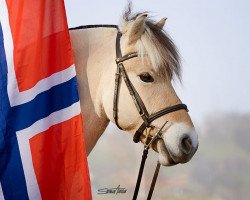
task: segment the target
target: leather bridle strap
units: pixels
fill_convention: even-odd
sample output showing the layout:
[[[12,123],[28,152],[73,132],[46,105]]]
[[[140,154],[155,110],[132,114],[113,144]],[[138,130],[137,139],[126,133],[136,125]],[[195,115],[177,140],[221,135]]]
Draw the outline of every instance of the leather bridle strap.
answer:
[[[146,123],[142,123],[142,124],[139,128],[134,135],[133,140],[136,144],[137,143],[140,141],[140,136],[141,136],[148,125],[149,124],[155,120],[156,119],[162,116],[170,113],[173,112],[183,109],[187,111],[188,111],[188,109],[186,105],[184,104],[179,104],[169,107],[166,108],[149,116],[148,118],[147,125]]]
[[[139,190],[142,177],[145,164],[148,152],[148,150],[154,141],[161,138],[162,136],[162,131],[165,126],[168,122],[169,121],[166,121],[152,138],[149,134],[148,136],[147,134],[146,143],[144,147],[143,155],[142,156],[141,163],[139,171],[135,188],[133,198],[133,200],[136,200],[138,195]],[[150,200],[153,193],[154,188],[157,178],[159,172],[160,166],[158,166],[158,164],[160,165],[159,161],[157,165],[157,167],[155,171],[154,176],[152,180],[150,189],[149,191],[147,200]]]
[[[132,84],[128,77],[124,67],[123,63],[118,61],[117,66],[117,68],[115,82],[114,100],[113,107],[113,115],[115,122],[118,127],[118,128],[122,129],[119,124],[118,121],[118,104],[119,92],[121,79],[121,75],[126,85],[133,100],[135,105],[138,112],[142,118],[144,122],[142,123],[145,124],[147,126],[149,126],[148,120],[148,116],[149,116],[146,108],[138,93]],[[126,58],[128,59],[132,58],[130,57]]]
[[[129,59],[136,57],[138,57],[138,54],[134,52],[123,56],[122,55],[120,47],[120,39],[122,35],[118,30],[116,41],[116,54],[117,58],[116,60],[117,68],[115,82],[114,98],[113,103],[113,117],[118,128],[122,130],[118,122],[118,108],[119,92],[121,81],[121,77],[122,77],[127,87],[136,107],[145,124],[149,127],[148,119],[148,115],[149,115],[145,106],[137,91],[136,90],[129,79],[123,64],[123,62]]]
[[[128,89],[131,96],[138,111],[140,115],[144,121],[145,124],[149,125],[148,120],[148,113],[146,108],[143,102],[138,93],[134,87],[129,79],[124,67],[125,66],[121,63],[118,63],[118,67],[120,68],[123,79]]]
[[[142,177],[146,160],[147,158],[148,152],[148,148],[144,148],[142,157],[140,167],[136,184],[135,189],[132,200],[136,200],[138,195],[139,190]],[[157,164],[153,178],[151,184],[147,199],[147,200],[151,200],[151,199],[154,189],[156,183],[160,168],[161,165],[158,160]]]
[[[153,178],[151,184],[147,199],[147,200],[151,200],[151,199],[154,189],[156,183],[160,168],[161,165],[158,160],[157,164]]]
[[[120,68],[118,66],[117,69],[115,76],[115,88],[114,92],[113,107],[113,117],[118,128],[122,130],[123,129],[119,126],[118,121],[118,106],[119,90],[121,78]],[[120,46],[117,45],[120,44],[120,39],[122,35],[122,33],[118,31],[116,39],[116,58],[122,57]]]

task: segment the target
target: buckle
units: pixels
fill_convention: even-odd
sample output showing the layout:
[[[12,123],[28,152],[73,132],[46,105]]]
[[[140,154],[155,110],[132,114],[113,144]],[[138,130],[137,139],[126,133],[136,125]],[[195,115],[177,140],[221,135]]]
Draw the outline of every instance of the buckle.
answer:
[[[156,134],[155,134],[151,140],[145,147],[145,148],[149,148],[152,143],[157,139],[161,139],[162,137],[162,136],[161,132],[163,128],[164,128],[168,121],[166,121],[162,126],[160,129],[159,128]]]
[[[117,65],[118,64],[121,62],[121,58],[116,58],[115,60]]]

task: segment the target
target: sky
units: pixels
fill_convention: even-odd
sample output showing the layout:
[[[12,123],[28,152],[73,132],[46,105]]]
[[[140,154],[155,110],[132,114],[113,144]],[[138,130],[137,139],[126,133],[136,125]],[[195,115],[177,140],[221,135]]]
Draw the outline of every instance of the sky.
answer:
[[[250,113],[250,11],[250,1],[244,0],[188,0],[163,0],[133,0],[133,11],[151,11],[152,18],[156,20],[166,16],[168,19],[164,29],[169,33],[177,46],[181,55],[183,70],[183,84],[174,83],[177,93],[183,102],[188,105],[192,119],[198,123],[202,122],[208,115],[215,115],[223,113]],[[90,1],[82,0],[65,0],[66,9],[69,27],[73,27],[81,25],[98,24],[119,24],[120,18],[125,7],[128,1],[106,0],[94,0]]]

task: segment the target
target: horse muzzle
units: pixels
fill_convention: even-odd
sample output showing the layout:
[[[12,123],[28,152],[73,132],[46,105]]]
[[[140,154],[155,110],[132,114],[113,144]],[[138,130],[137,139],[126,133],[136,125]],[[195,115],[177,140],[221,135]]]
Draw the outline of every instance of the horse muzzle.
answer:
[[[157,141],[157,149],[159,153],[159,161],[162,165],[167,166],[175,165],[175,164],[188,162],[193,156],[197,150],[198,148],[198,136],[194,128],[189,126],[184,123],[173,123],[164,133],[163,131],[162,140]]]

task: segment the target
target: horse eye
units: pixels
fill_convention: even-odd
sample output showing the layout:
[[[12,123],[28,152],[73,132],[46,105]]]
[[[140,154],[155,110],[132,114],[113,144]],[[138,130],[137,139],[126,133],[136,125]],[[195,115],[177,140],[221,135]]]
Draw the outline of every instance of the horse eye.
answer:
[[[152,82],[155,80],[153,78],[149,73],[145,72],[139,75],[140,79],[144,82]]]

